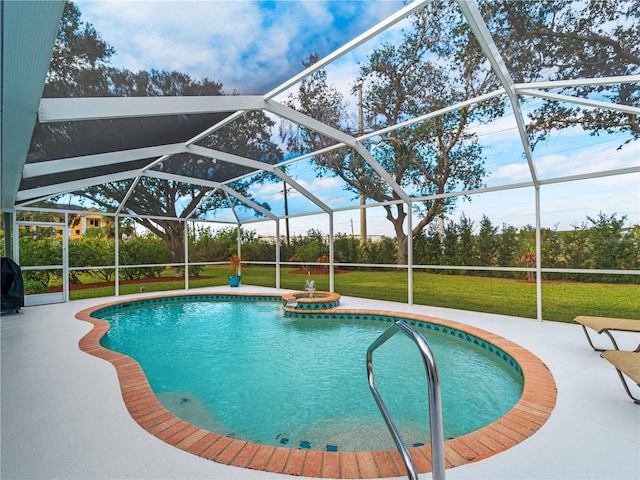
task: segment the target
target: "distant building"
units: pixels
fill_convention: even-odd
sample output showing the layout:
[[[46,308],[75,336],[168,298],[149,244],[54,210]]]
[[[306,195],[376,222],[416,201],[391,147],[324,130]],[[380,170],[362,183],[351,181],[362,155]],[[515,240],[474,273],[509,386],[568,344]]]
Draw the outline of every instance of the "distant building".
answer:
[[[102,228],[104,224],[103,216],[98,213],[79,214],[79,221],[77,220],[78,214],[70,214],[71,225],[70,230],[70,238],[73,239],[79,238],[86,234],[87,228]],[[96,209],[91,209],[91,211],[99,211]]]
[[[104,217],[97,208],[93,207],[88,209],[74,205],[65,205],[57,204],[58,208],[66,210],[75,210],[82,211],[82,213],[69,213],[69,239],[76,239],[84,236],[88,228],[103,228],[105,225]],[[56,220],[64,224],[64,215]],[[61,235],[62,231],[58,231],[57,234]]]

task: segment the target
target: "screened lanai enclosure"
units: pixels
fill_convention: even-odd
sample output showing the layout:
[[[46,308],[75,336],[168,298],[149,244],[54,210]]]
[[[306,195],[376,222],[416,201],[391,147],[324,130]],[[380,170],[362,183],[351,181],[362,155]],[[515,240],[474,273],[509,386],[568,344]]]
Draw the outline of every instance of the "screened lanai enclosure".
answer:
[[[405,273],[407,302],[414,303],[414,281],[423,272],[529,272],[537,318],[543,319],[543,282],[551,274],[610,275],[638,282],[640,252],[640,4],[637,0],[457,1],[119,2],[3,1],[2,7],[2,202],[5,256],[13,257],[26,270],[58,271],[63,284],[56,294],[31,297],[30,302],[66,301],[74,265],[70,264],[68,243],[92,226],[107,227],[117,242],[112,258],[96,258],[93,266],[112,271],[117,295],[121,273],[132,266],[118,252],[127,237],[147,231],[168,244],[173,256],[165,266],[182,269],[189,289],[189,270],[207,263],[191,253],[189,239],[204,229],[237,228],[237,249],[246,267],[271,267],[278,289],[283,268],[298,267],[298,260],[282,256],[282,244],[311,230],[322,234],[330,254],[316,261],[328,269],[328,290],[339,290],[335,270],[393,268]],[[557,245],[546,242],[545,232],[566,232],[578,244],[584,223],[596,225],[604,220],[615,224],[636,250],[623,261],[606,264],[545,261]],[[459,222],[477,237],[490,230],[494,237],[528,233],[528,264],[495,254],[482,260],[428,261],[417,253],[418,240],[437,238],[441,253]],[[336,258],[335,239],[347,236],[371,245],[385,237],[395,243],[394,255],[364,264],[355,259]],[[42,263],[19,239],[45,235],[56,245],[57,261]],[[274,244],[272,259],[243,256],[243,232],[249,231]]]

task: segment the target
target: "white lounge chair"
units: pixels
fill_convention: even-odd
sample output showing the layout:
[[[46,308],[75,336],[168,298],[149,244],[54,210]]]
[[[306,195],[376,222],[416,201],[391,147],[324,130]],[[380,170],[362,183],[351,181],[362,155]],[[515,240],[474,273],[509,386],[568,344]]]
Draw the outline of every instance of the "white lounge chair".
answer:
[[[610,362],[616,369],[624,388],[628,395],[636,404],[640,404],[640,399],[633,396],[624,378],[623,374],[627,376],[640,387],[640,352],[629,352],[617,350],[610,350],[602,352],[601,357]]]
[[[615,318],[607,317],[583,316],[578,316],[573,320],[581,325],[586,336],[589,344],[594,350],[601,352],[607,350],[594,347],[587,330],[587,326],[599,334],[604,333],[608,335],[612,342],[615,349],[620,350],[611,332],[612,331],[619,331],[640,333],[640,320],[634,319]],[[640,352],[640,343],[635,351]]]

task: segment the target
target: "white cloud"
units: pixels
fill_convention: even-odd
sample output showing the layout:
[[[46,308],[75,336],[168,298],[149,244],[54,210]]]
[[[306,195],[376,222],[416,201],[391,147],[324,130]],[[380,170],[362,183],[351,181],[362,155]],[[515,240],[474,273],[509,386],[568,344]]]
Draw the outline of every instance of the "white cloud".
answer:
[[[531,181],[532,179],[531,173],[528,164],[524,163],[517,164],[510,164],[501,166],[494,171],[489,178],[493,183],[505,184],[507,180],[509,183],[517,183]],[[498,179],[503,179],[506,181],[494,182]]]
[[[563,152],[542,154],[536,157],[536,165],[542,178],[551,177],[573,175],[638,166],[640,166],[640,141],[629,144],[618,150],[620,140],[615,138],[598,144],[599,139],[584,134],[572,138],[569,149]]]
[[[312,1],[305,2],[301,2],[297,5],[299,6],[298,13],[310,19],[314,19],[318,26],[326,27],[331,25],[335,18],[332,13],[328,9],[328,4],[324,2]]]
[[[116,49],[117,55],[112,58],[113,66],[134,70],[176,70],[200,79],[205,78],[222,82],[225,92],[264,93],[303,69],[301,60],[314,51],[324,56],[402,5],[396,1],[348,2],[328,2],[306,1],[301,2],[215,1],[113,1],[77,0],[83,20],[93,24],[104,40]],[[378,6],[373,11],[371,4]]]
[[[495,119],[489,122],[479,124],[473,129],[484,143],[502,142],[504,141],[511,142],[515,140],[519,143],[520,139],[514,115],[511,113],[507,113],[503,116]]]
[[[310,190],[322,190],[330,188],[334,188],[342,186],[342,181],[335,177],[328,177],[317,178],[310,180],[300,180],[298,183],[303,187]]]
[[[188,67],[199,66],[202,74],[206,69],[206,62],[211,60],[215,55],[215,49],[210,46],[212,40],[235,33],[239,42],[247,37],[242,34],[243,27],[250,29],[255,15],[251,8],[252,2],[231,2],[222,9],[219,2],[198,2],[184,1],[180,2],[124,1],[78,1],[83,14],[102,35],[103,39],[115,47],[118,55],[112,60],[118,65],[132,70],[156,68],[183,71]],[[243,22],[237,22],[237,18],[242,18]]]

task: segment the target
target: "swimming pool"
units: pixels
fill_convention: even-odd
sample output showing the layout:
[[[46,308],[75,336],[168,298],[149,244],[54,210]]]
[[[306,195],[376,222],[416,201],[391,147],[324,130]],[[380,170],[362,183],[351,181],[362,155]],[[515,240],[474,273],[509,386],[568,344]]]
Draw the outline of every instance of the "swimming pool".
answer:
[[[495,424],[497,419],[514,410],[513,406],[527,396],[526,382],[523,390],[523,374],[530,364],[524,370],[504,345],[497,346],[494,338],[489,341],[473,329],[461,329],[449,322],[403,314],[339,310],[292,319],[275,315],[276,321],[284,329],[276,333],[265,319],[271,311],[279,311],[279,304],[264,303],[281,297],[210,295],[184,295],[165,299],[160,298],[119,304],[100,309],[93,316],[112,316],[113,324],[123,324],[124,330],[113,328],[102,340],[105,347],[114,347],[121,339],[131,337],[128,328],[139,321],[131,321],[136,315],[152,305],[156,317],[140,322],[152,327],[144,335],[164,350],[177,345],[177,351],[200,350],[213,344],[228,358],[231,352],[247,351],[248,357],[234,355],[230,362],[210,361],[205,363],[220,363],[218,371],[207,371],[204,376],[184,374],[185,370],[204,370],[202,360],[190,359],[195,367],[177,367],[171,359],[156,368],[144,356],[158,357],[158,352],[135,353],[136,346],[117,346],[122,352],[135,357],[145,371],[153,388],[167,409],[188,420],[192,428],[183,428],[183,433],[199,428],[243,443],[270,445],[278,448],[322,450],[324,454],[354,450],[393,449],[393,445],[366,385],[364,358],[368,345],[395,320],[406,317],[432,344],[442,378],[462,376],[459,370],[481,358],[480,381],[472,384],[463,380],[462,391],[452,389],[443,380],[443,402],[445,406],[445,435],[459,441],[476,432],[487,432],[486,424]],[[402,390],[409,393],[388,403],[398,405],[397,411],[407,410],[407,405],[415,405],[406,418],[398,422],[406,441],[417,448],[428,441],[428,419],[423,367],[413,361],[419,357],[413,346],[393,345],[376,360],[376,375],[386,401],[395,391]],[[447,415],[447,403],[461,403],[463,410],[478,405],[470,417],[482,419],[480,423],[463,421],[460,413]],[[328,344],[340,344],[339,352],[358,341],[362,346],[355,349],[357,360],[353,362],[340,353],[331,354],[327,349]],[[217,327],[207,333],[192,331],[185,319],[198,317],[198,310],[209,320],[197,323]],[[255,350],[266,350],[276,354],[273,365],[256,365]],[[398,364],[418,379],[423,385],[405,387],[407,379],[397,379]],[[308,381],[299,375],[307,373],[315,390],[299,394],[296,387]],[[441,358],[462,352],[464,344],[473,347],[461,357],[454,358],[450,368]],[[307,419],[307,410],[324,410],[329,420]],[[489,393],[484,400],[469,400],[470,391],[484,389]],[[162,323],[171,325],[171,330],[185,333],[180,339],[157,328]],[[203,340],[198,346],[186,347],[180,342],[195,335]],[[329,400],[337,390],[344,390],[348,395],[336,405]],[[508,402],[495,406],[496,392],[507,392]],[[506,374],[506,383],[491,377],[496,366]],[[359,397],[350,390],[361,380],[365,397]],[[249,399],[260,398],[260,391],[268,389],[273,386],[257,405],[249,406]],[[217,309],[220,319],[213,321],[204,307]],[[264,431],[249,433],[244,422],[262,427]],[[297,376],[282,381],[277,377],[288,371],[295,371]],[[501,439],[500,448],[520,438],[524,433],[519,433],[509,440]],[[236,307],[243,313],[233,320],[227,308]],[[488,454],[476,446],[470,459]],[[314,408],[306,408],[307,400],[322,399]],[[257,379],[267,379],[267,387],[255,387]],[[197,385],[216,385],[212,393]],[[205,405],[213,395],[218,403],[211,407]],[[220,413],[220,405],[230,406],[230,413]],[[285,338],[286,349],[276,342],[279,336]],[[174,382],[175,377],[186,377],[186,383]],[[439,347],[441,339],[450,343],[448,347]],[[107,329],[103,324],[98,334],[99,339]],[[301,346],[294,346],[293,338],[301,342]],[[323,383],[327,376],[335,383]],[[233,391],[234,384],[242,385],[237,391]],[[384,378],[392,380],[384,385]]]

